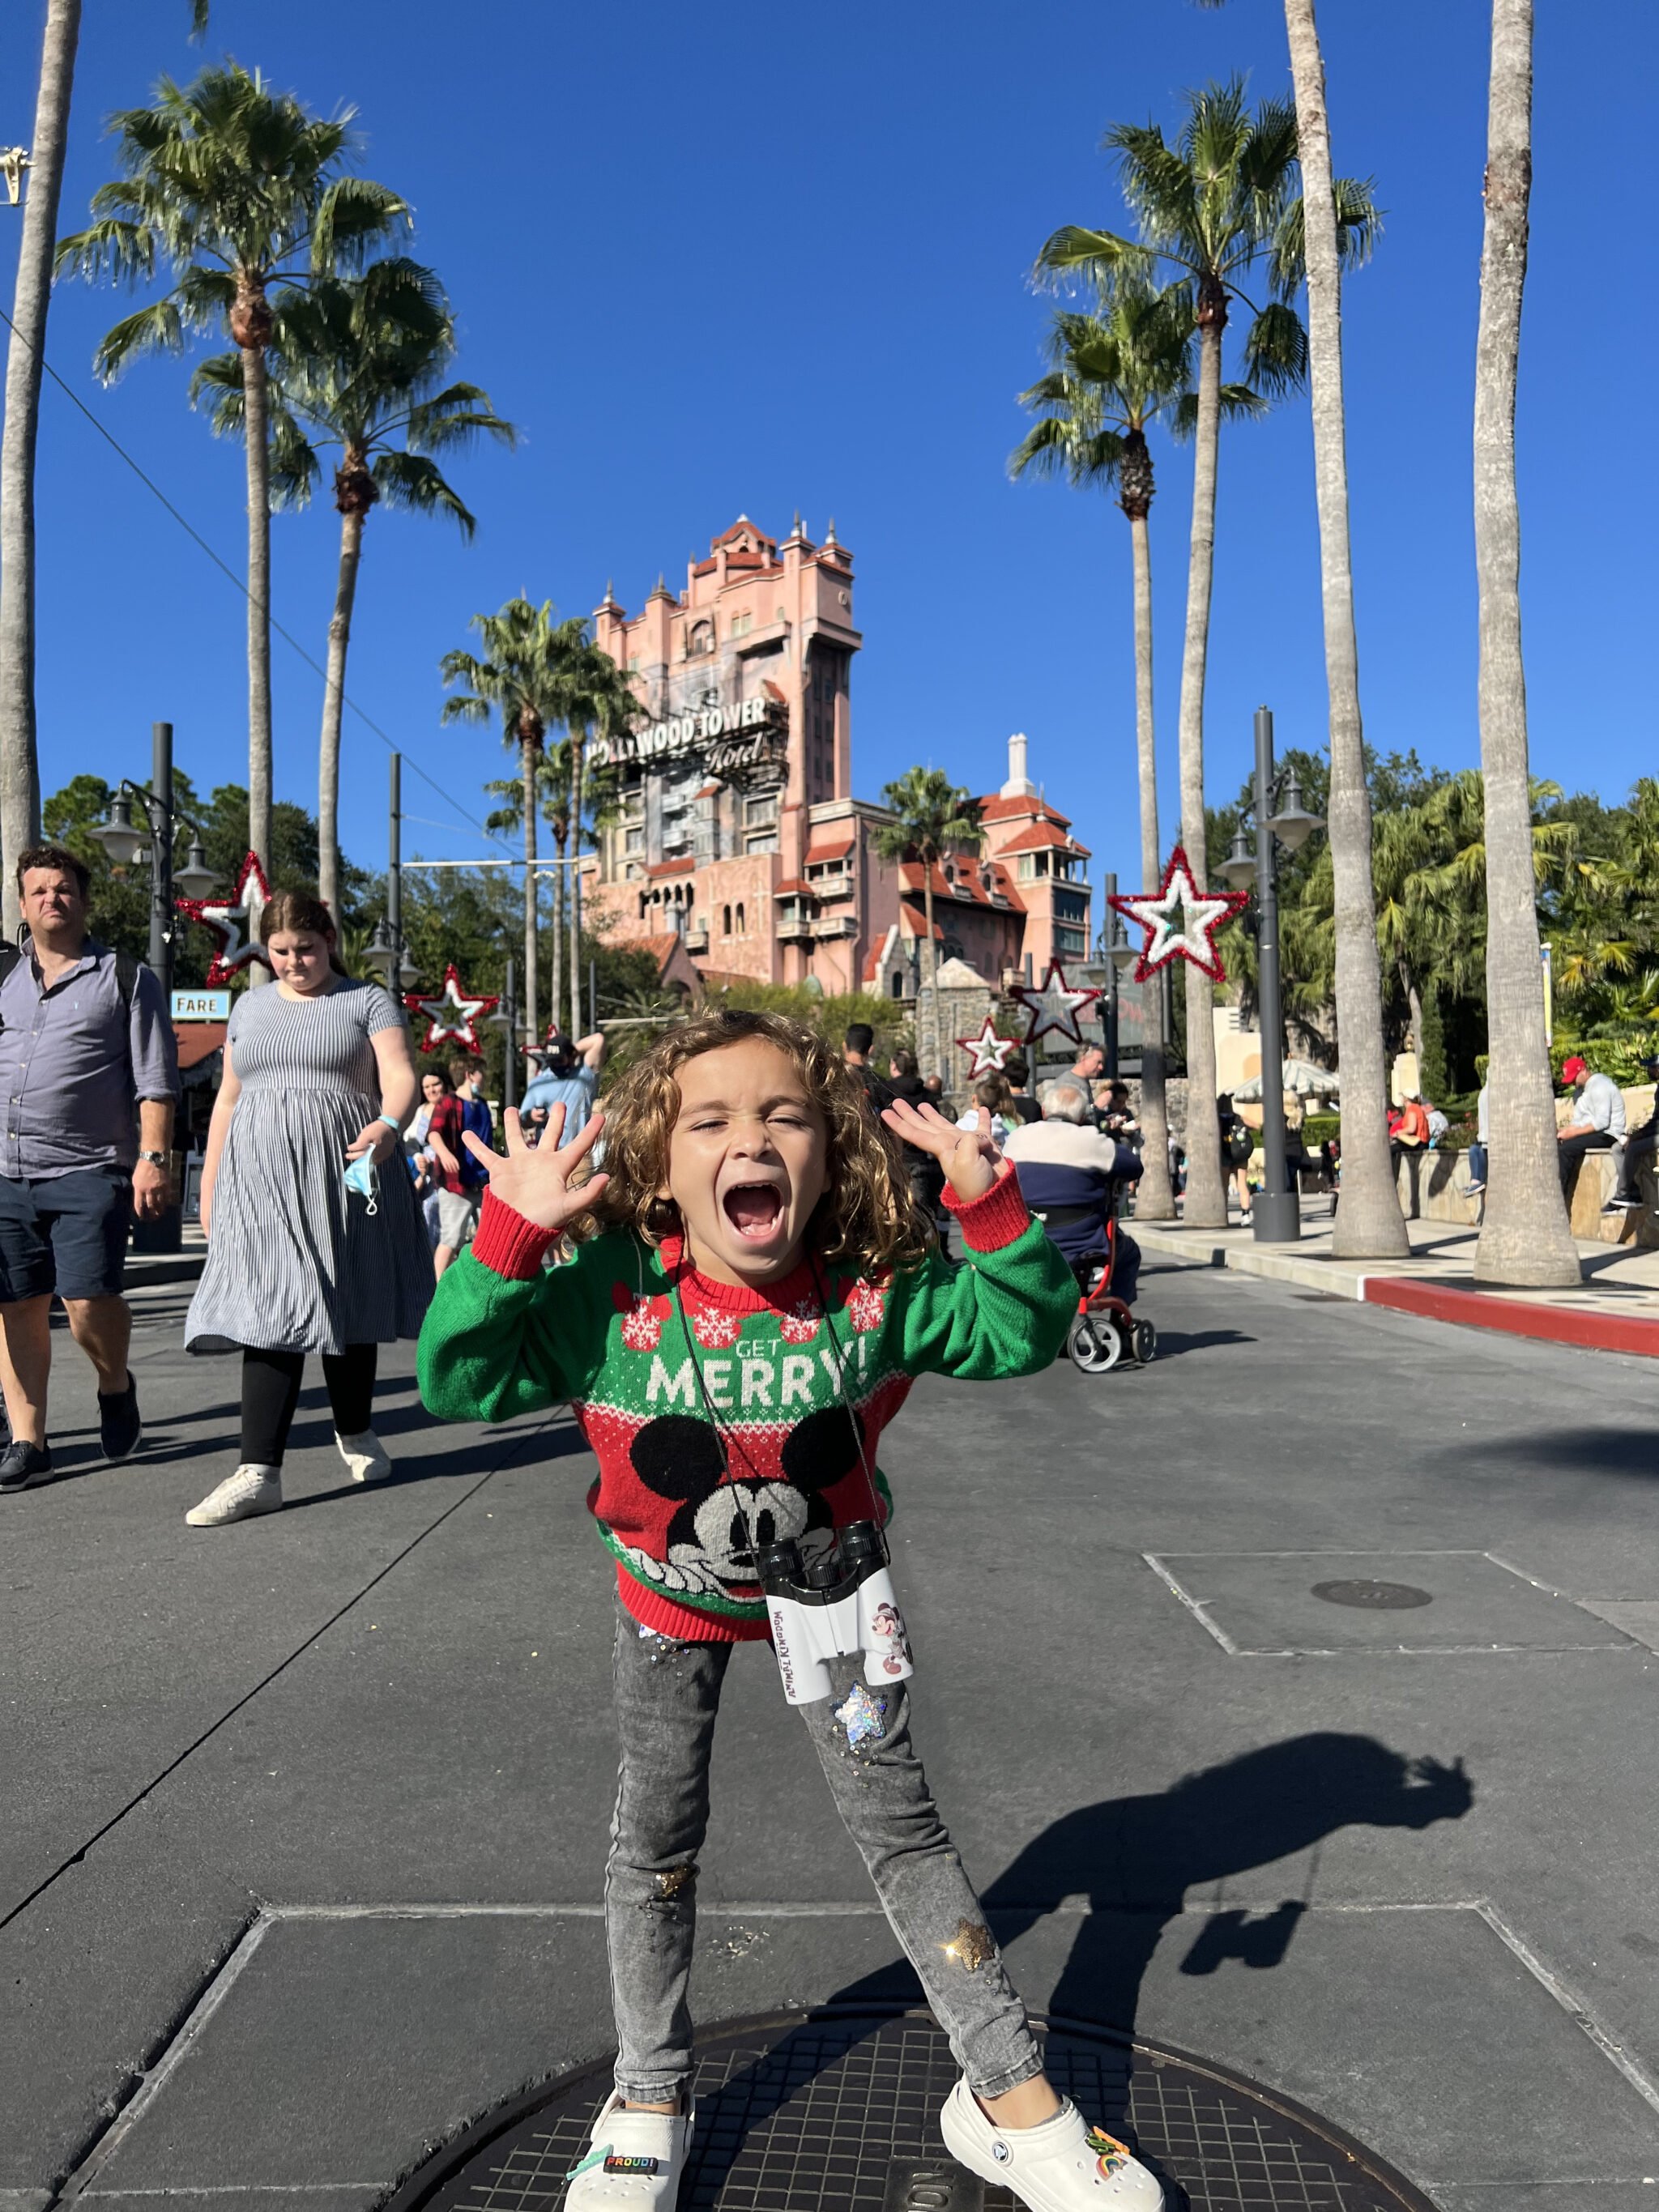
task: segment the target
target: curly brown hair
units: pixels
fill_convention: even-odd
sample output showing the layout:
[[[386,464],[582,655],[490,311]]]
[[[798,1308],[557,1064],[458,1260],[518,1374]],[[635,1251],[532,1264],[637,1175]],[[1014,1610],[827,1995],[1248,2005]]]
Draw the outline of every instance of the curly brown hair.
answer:
[[[771,1044],[788,1058],[827,1124],[826,1191],[808,1226],[807,1243],[827,1263],[846,1262],[867,1273],[914,1267],[935,1241],[931,1225],[914,1203],[897,1143],[877,1119],[861,1087],[822,1036],[791,1018],[760,1011],[708,1012],[673,1028],[626,1073],[606,1098],[603,1167],[609,1179],[588,1218],[599,1227],[627,1226],[653,1244],[674,1231],[678,1211],[659,1194],[666,1177],[671,1136],[681,1105],[677,1072],[692,1058],[752,1040]]]

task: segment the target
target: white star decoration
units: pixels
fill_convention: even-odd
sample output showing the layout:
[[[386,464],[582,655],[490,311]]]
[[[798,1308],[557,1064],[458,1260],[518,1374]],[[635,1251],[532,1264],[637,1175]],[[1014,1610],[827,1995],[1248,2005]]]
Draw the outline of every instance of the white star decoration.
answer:
[[[1014,986],[1010,994],[1029,1010],[1031,1018],[1024,1042],[1032,1047],[1042,1035],[1053,1030],[1080,1047],[1084,1042],[1079,1025],[1081,1011],[1103,994],[1097,988],[1068,988],[1060,963],[1051,960],[1041,991],[1024,986]]]
[[[242,864],[234,892],[228,899],[199,901],[179,897],[174,901],[178,912],[208,928],[218,941],[205,981],[210,988],[228,981],[234,972],[256,960],[269,964],[258,937],[259,921],[271,893],[257,856],[250,851]]]
[[[1225,981],[1225,970],[1213,940],[1216,930],[1247,904],[1246,893],[1201,894],[1195,884],[1183,848],[1178,845],[1173,850],[1158,893],[1109,895],[1110,906],[1148,933],[1134,971],[1137,982],[1144,982],[1176,957],[1184,958],[1218,983]],[[1178,926],[1174,917],[1178,908],[1181,918]]]
[[[403,1005],[412,1013],[425,1015],[429,1024],[422,1050],[429,1053],[447,1037],[475,1051],[479,1048],[474,1024],[482,1016],[494,1011],[499,1001],[495,996],[466,996],[457,969],[453,962],[446,968],[443,993],[434,997],[414,994],[405,995]]]
[[[975,1080],[988,1073],[1003,1072],[1008,1056],[1018,1042],[1018,1039],[1000,1037],[996,1034],[992,1019],[988,1013],[980,1035],[970,1037],[959,1037],[955,1041],[971,1058],[970,1079]]]

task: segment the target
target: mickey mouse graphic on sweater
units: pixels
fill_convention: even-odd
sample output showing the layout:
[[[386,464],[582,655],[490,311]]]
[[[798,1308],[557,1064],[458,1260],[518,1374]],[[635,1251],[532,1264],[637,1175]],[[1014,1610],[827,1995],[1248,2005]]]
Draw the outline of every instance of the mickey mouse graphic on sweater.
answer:
[[[922,1371],[986,1381],[1038,1370],[1051,1362],[1075,1310],[1075,1279],[1026,1208],[1010,1167],[981,1199],[953,1204],[969,1255],[960,1266],[932,1251],[916,1267],[874,1280],[811,1260],[763,1291],[727,1285],[699,1275],[673,1237],[654,1249],[627,1231],[610,1231],[577,1247],[573,1261],[544,1268],[550,1237],[489,1193],[471,1249],[445,1273],[420,1339],[420,1376],[424,1402],[441,1419],[501,1420],[568,1399],[599,1466],[587,1502],[617,1566],[621,1601],[643,1626],[678,1638],[744,1641],[767,1634],[767,1619],[751,1558],[755,1546],[793,1537],[809,1558],[849,1521],[887,1518],[890,1496],[875,1462],[880,1435]]]

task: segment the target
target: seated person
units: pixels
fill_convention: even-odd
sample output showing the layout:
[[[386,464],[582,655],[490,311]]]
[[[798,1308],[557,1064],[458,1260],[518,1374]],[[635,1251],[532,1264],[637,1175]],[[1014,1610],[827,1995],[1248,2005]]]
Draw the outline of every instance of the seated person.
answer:
[[[561,1033],[553,1032],[544,1048],[532,1056],[540,1061],[538,1071],[527,1086],[520,1112],[526,1127],[544,1127],[551,1106],[562,1103],[567,1110],[562,1142],[568,1143],[582,1128],[592,1113],[606,1042],[599,1031],[573,1042]]]
[[[1042,1085],[1039,1095],[1043,1121],[1016,1128],[1008,1135],[1004,1156],[1016,1164],[1026,1202],[1073,1268],[1085,1291],[1091,1285],[1094,1267],[1106,1261],[1109,1250],[1107,1227],[1117,1189],[1139,1179],[1143,1164],[1133,1150],[1099,1133],[1094,1127],[1091,1081],[1066,1073]],[[1134,1300],[1141,1252],[1121,1224],[1116,1232],[1111,1290],[1127,1304]]]

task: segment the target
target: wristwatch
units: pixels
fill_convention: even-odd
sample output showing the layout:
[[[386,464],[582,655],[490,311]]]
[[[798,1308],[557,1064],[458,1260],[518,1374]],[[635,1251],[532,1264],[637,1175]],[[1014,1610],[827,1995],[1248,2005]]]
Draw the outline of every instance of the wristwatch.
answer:
[[[141,1150],[137,1156],[139,1160],[165,1167],[168,1164],[168,1155],[163,1152],[150,1150]]]

